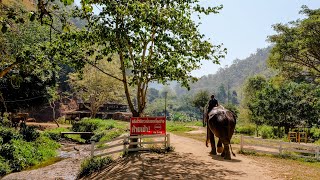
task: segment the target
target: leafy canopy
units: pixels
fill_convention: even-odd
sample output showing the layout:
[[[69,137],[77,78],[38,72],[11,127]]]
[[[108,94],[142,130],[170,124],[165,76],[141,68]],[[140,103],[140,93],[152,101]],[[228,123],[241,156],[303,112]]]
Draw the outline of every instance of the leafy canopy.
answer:
[[[278,33],[269,37],[269,41],[275,44],[271,51],[271,55],[268,60],[269,64],[274,68],[279,69],[284,76],[290,78],[294,80],[306,80],[310,82],[319,82],[320,72],[320,55],[319,51],[320,47],[320,9],[312,10],[305,6],[303,6],[300,12],[301,13],[307,16],[307,18],[300,20],[294,21],[287,24],[277,24],[272,27]]]
[[[199,25],[192,20],[191,15],[195,13],[202,14],[218,13],[222,6],[205,8],[201,7],[198,0],[187,0],[175,1],[171,0],[161,1],[156,0],[144,1],[134,1],[130,0],[116,1],[88,0],[82,1],[82,9],[74,13],[82,18],[87,18],[88,22],[88,29],[72,34],[65,35],[67,39],[73,39],[77,41],[85,41],[88,47],[98,44],[102,48],[97,52],[93,49],[87,50],[89,56],[94,56],[96,60],[100,60],[104,56],[110,57],[114,54],[118,54],[122,73],[122,77],[129,107],[135,116],[143,113],[146,103],[146,95],[148,87],[148,83],[154,81],[164,83],[168,81],[177,80],[184,86],[189,88],[189,83],[196,79],[191,76],[191,71],[200,67],[200,60],[209,60],[215,63],[219,63],[219,59],[224,57],[225,49],[221,50],[221,45],[212,45],[209,41],[204,39],[204,35],[199,32]],[[129,86],[136,86],[137,109],[134,108],[129,92]],[[92,7],[93,3],[102,7],[101,12],[97,15],[92,14]]]

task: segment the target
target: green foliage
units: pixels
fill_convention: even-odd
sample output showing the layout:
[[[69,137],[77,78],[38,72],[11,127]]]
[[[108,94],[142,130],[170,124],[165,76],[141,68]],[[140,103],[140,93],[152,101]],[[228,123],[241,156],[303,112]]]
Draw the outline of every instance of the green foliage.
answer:
[[[210,95],[208,91],[206,90],[201,90],[199,91],[194,95],[193,100],[192,102],[195,107],[202,109],[203,112],[203,109],[207,104],[210,98]]]
[[[99,130],[103,131],[104,130],[109,130],[115,127],[115,122],[110,120],[92,119],[82,119],[82,120],[78,122],[73,124],[72,129],[75,132],[93,132],[99,129]]]
[[[61,138],[61,132],[66,132],[70,131],[69,129],[60,127],[58,128],[47,130],[43,133],[43,134],[49,138],[55,141],[59,141]],[[71,137],[68,137],[70,135],[66,135],[69,139]]]
[[[238,124],[235,129],[236,132],[241,134],[254,135],[254,134],[256,130],[255,126],[251,124],[247,124],[243,125],[240,126]]]
[[[13,128],[1,127],[0,125],[0,136],[2,140],[2,144],[5,144],[11,141],[11,140],[18,139],[22,138],[22,137],[19,133],[18,131]]]
[[[83,7],[82,10],[75,13],[80,17],[86,17],[90,20],[89,27],[90,31],[84,30],[79,32],[67,34],[65,37],[67,41],[72,40],[79,44],[84,44],[79,49],[96,60],[101,60],[102,56],[107,56],[109,60],[113,61],[110,57],[116,54],[118,55],[117,61],[121,64],[122,78],[114,78],[123,82],[128,102],[130,109],[134,116],[138,116],[144,111],[146,103],[146,94],[148,90],[148,83],[153,82],[164,83],[175,80],[180,82],[184,87],[189,87],[189,83],[197,79],[189,75],[191,71],[200,68],[200,60],[208,60],[218,64],[220,58],[224,57],[226,49],[222,49],[220,44],[215,46],[205,39],[203,35],[199,32],[198,25],[192,18],[191,14],[203,13],[205,14],[216,13],[222,7],[202,7],[198,1],[131,1],[127,0],[121,1],[113,1],[107,2],[98,0],[93,3],[98,4],[104,7],[98,16],[92,14],[87,8],[92,7],[92,2],[86,3],[82,3]],[[136,86],[137,106],[133,106],[133,99],[129,90],[129,86]],[[102,48],[97,51],[96,44]],[[126,77],[130,74],[130,78]]]
[[[188,117],[186,114],[178,112],[174,113],[172,113],[170,118],[171,118],[172,121],[188,121],[189,118]]]
[[[276,87],[270,80],[267,85],[258,92],[254,96],[249,103],[249,109],[251,110],[253,118],[259,119],[260,124],[262,118],[262,122],[272,126],[284,127],[288,129],[295,126],[300,124],[303,122],[309,125],[317,123],[319,114],[318,109],[320,102],[320,94],[317,86],[311,84],[301,83],[287,82],[280,85],[280,87]]]
[[[305,6],[303,6],[300,13],[305,15],[307,17],[304,19],[290,22],[287,24],[280,24],[272,25],[277,34],[269,37],[269,41],[275,44],[274,45],[271,51],[271,55],[268,60],[269,65],[274,68],[280,70],[281,74],[288,78],[292,79],[295,81],[319,82],[320,66],[320,58],[317,50],[320,48],[319,42],[320,40],[320,9],[316,9],[312,10]]]
[[[0,156],[4,157],[6,159],[10,160],[10,166],[13,171],[20,171],[28,167],[32,166],[50,158],[56,155],[56,150],[60,145],[53,141],[45,137],[41,137],[36,140],[37,141],[31,142],[27,142],[21,139],[16,140],[12,140],[11,142],[4,145],[2,147],[0,151]]]
[[[188,126],[188,124],[183,122],[177,122],[167,121],[166,126],[167,131],[172,132],[181,133],[191,131],[195,129],[193,128]]]
[[[274,133],[274,131],[272,127],[270,126],[263,125],[265,126],[261,126],[260,129],[260,133],[262,138],[265,139],[275,138],[276,136]]]
[[[75,132],[94,132],[94,134],[91,138],[91,136],[81,136],[81,139],[78,140],[84,139],[86,142],[93,141],[101,141],[110,140],[114,138],[119,136],[125,132],[127,124],[118,121],[112,120],[93,119],[85,118],[78,122],[73,124],[72,130]]]
[[[12,170],[8,161],[2,157],[0,155],[0,177],[10,173]]]
[[[111,157],[107,156],[108,157],[100,157],[87,159],[82,162],[81,165],[80,171],[78,177],[80,178],[85,176],[89,176],[91,174],[95,172],[97,172],[101,170],[114,161],[113,160]]]
[[[40,133],[36,131],[36,128],[31,126],[26,126],[26,125],[22,123],[20,127],[20,134],[22,135],[23,139],[29,142],[34,141],[40,136]]]
[[[320,140],[320,129],[316,127],[312,127],[309,132],[308,136],[311,138],[315,139],[316,140]]]
[[[225,108],[232,112],[237,116],[239,115],[239,111],[237,107],[237,106],[234,105],[229,103],[229,104],[224,105]]]

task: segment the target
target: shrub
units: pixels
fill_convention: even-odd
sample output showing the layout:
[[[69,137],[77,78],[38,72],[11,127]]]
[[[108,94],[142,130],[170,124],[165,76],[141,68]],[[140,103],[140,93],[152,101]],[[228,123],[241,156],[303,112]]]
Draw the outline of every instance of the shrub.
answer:
[[[11,172],[12,171],[10,166],[9,162],[4,159],[4,158],[0,156],[0,177],[5,175]]]
[[[235,129],[237,133],[243,134],[252,135],[254,134],[256,129],[254,125],[250,124],[245,124],[247,125],[237,126],[236,125],[236,129]]]
[[[269,126],[264,126],[266,125],[260,127],[260,132],[263,139],[268,139],[276,137],[274,135],[274,133],[273,128]]]
[[[66,128],[58,127],[60,128],[51,129],[44,132],[44,134],[47,138],[48,137],[53,140],[58,141],[61,139],[61,132],[65,132],[70,131]]]
[[[172,120],[175,121],[186,121],[190,118],[184,113],[176,112],[177,113],[173,113],[171,117]]]
[[[320,138],[320,129],[315,127],[312,127],[310,130],[309,135],[312,139],[319,140]]]
[[[28,167],[35,165],[52,157],[56,156],[56,150],[60,145],[46,137],[40,137],[34,142],[28,142],[21,139],[15,140],[11,140],[10,143],[4,144],[0,150],[0,156],[4,157],[5,159],[9,160],[11,169],[14,171],[20,171]]]
[[[31,126],[27,126],[24,124],[22,124],[20,128],[20,134],[22,135],[23,139],[29,142],[34,141],[40,136],[40,133],[36,131],[36,128]]]
[[[14,128],[10,128],[0,127],[0,136],[2,139],[2,144],[8,143],[9,141],[13,139],[17,139],[21,138],[21,136]]]
[[[86,176],[87,176],[93,173],[101,170],[113,161],[111,157],[107,156],[108,157],[100,158],[101,157],[96,158],[92,158],[84,160],[81,165],[80,171],[78,177],[80,178]]]
[[[100,130],[107,130],[111,129],[115,127],[114,121],[107,120],[95,119],[82,119],[82,120],[78,122],[73,124],[72,129],[75,132],[93,132],[99,129]]]

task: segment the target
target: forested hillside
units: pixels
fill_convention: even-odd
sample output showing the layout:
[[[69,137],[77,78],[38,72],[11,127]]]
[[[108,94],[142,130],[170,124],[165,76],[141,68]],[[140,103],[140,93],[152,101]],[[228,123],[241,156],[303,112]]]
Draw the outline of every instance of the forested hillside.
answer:
[[[248,77],[259,74],[262,74],[269,78],[273,74],[271,69],[267,68],[266,61],[268,57],[271,47],[267,47],[269,48],[258,49],[256,53],[252,54],[247,58],[242,60],[236,59],[231,66],[224,68],[220,68],[216,74],[210,74],[206,76],[201,77],[197,82],[191,85],[191,92],[195,92],[199,90],[203,90],[206,89],[210,92],[217,93],[219,87],[223,84],[225,91],[237,91],[238,95],[241,90],[242,85]]]

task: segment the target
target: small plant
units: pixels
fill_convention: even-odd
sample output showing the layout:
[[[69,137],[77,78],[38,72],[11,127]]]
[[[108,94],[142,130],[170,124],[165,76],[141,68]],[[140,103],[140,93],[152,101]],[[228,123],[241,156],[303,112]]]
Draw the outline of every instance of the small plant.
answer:
[[[9,163],[4,158],[0,156],[0,177],[5,175],[11,172],[12,170]]]
[[[249,124],[245,124],[247,125],[237,126],[236,127],[235,131],[238,133],[243,134],[252,135],[254,134],[256,129],[254,125]]]
[[[7,143],[13,139],[17,139],[21,138],[21,136],[14,128],[10,128],[0,127],[0,136],[2,139],[2,144],[6,144]]]
[[[274,133],[272,127],[268,126],[262,126],[260,129],[261,136],[263,139],[267,139],[274,138]]]
[[[24,137],[22,138],[29,142],[34,141],[40,136],[40,133],[36,131],[35,127],[29,126],[27,126],[23,123],[22,122],[20,129],[20,134]]]
[[[114,161],[113,160],[111,157],[107,156],[108,157],[99,158],[101,157],[87,159],[82,162],[80,170],[78,177],[80,178],[82,177],[87,176],[95,172],[97,172],[101,170]]]

